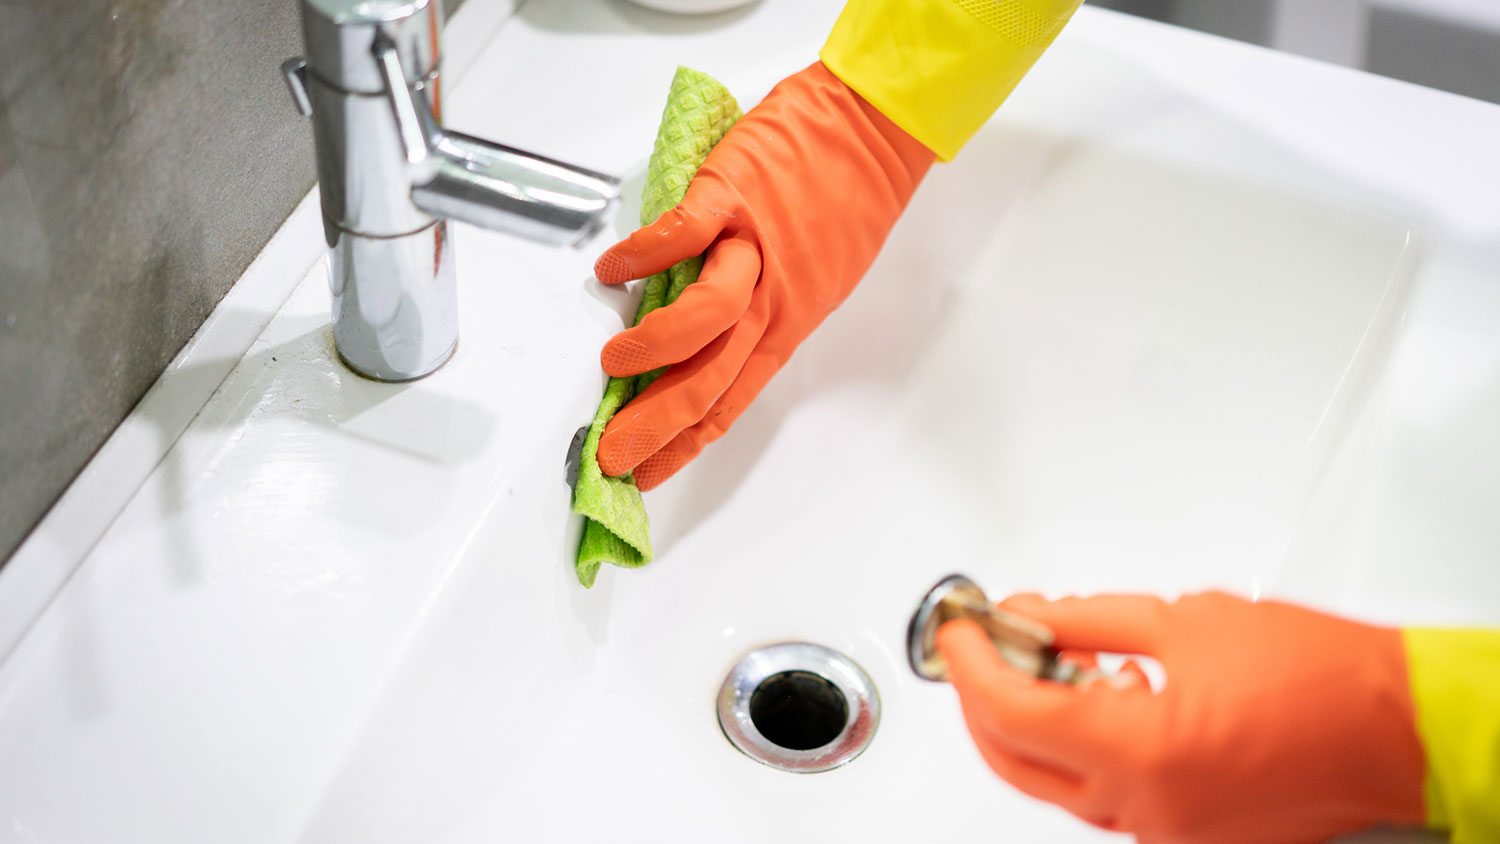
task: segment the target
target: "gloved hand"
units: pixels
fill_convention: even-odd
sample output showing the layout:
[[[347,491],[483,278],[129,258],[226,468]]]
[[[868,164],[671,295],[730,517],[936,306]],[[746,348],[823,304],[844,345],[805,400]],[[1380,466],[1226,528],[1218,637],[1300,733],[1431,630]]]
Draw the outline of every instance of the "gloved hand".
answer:
[[[594,270],[600,281],[611,285],[646,276],[708,250],[701,277],[676,300],[608,341],[601,354],[603,369],[612,376],[626,377],[671,364],[667,372],[614,416],[599,441],[598,460],[606,475],[631,472],[642,491],[660,484],[726,431],[798,345],[847,296],[866,271],[935,155],[852,91],[819,62],[782,81],[723,137],[692,181],[681,204],[601,255]]]
[[[1143,844],[1288,844],[1317,842],[1379,824],[1418,826],[1424,820],[1424,752],[1417,733],[1401,634],[1276,602],[1253,603],[1225,594],[1207,592],[1168,603],[1154,597],[1114,595],[1051,602],[1029,595],[1011,597],[1000,606],[1051,626],[1061,650],[1144,654],[1157,658],[1166,669],[1166,686],[1157,694],[1143,680],[1070,686],[1030,678],[1006,665],[974,622],[954,621],[941,627],[936,644],[946,659],[971,735],[991,768],[1026,794],[1060,805],[1098,827],[1135,833]]]

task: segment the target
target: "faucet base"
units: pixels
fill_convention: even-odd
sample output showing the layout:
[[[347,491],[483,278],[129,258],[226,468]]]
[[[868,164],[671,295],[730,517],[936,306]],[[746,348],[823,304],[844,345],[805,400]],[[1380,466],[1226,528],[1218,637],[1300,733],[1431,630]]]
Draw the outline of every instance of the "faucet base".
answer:
[[[308,58],[283,63],[283,72],[299,111],[312,118],[333,299],[333,333],[339,358],[352,370],[374,380],[398,382],[421,378],[442,366],[455,351],[458,327],[455,274],[447,218],[459,220],[553,244],[577,244],[597,231],[618,207],[619,179],[445,129],[441,122],[441,56],[442,0],[300,0]]]
[[[335,354],[340,364],[359,377],[380,383],[401,384],[421,380],[441,368],[456,351],[457,344],[456,342],[446,357],[429,371],[422,374],[407,378],[384,377],[364,371],[349,361],[335,345]]]
[[[329,278],[333,301],[333,334],[339,358],[354,372],[374,380],[396,382],[415,380],[435,371],[450,359],[458,343],[457,292],[453,248],[446,221],[440,220],[416,232],[394,237],[368,237],[350,233],[324,222],[329,241]]]

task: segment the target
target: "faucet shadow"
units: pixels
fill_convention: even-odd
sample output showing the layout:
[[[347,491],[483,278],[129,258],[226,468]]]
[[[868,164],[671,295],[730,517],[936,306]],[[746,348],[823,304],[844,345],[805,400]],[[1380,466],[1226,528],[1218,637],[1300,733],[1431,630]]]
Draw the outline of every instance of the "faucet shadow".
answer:
[[[179,437],[157,470],[164,490],[159,502],[163,517],[172,518],[189,507],[219,506],[201,499],[203,454],[183,446],[182,437],[219,436],[227,430],[266,438],[255,472],[275,473],[275,484],[266,494],[289,498],[359,497],[359,490],[337,491],[342,480],[337,457],[306,454],[295,431],[306,425],[333,431],[355,444],[399,453],[413,461],[437,466],[459,464],[482,452],[495,425],[492,415],[483,408],[425,388],[422,381],[393,384],[368,380],[347,369],[334,354],[330,327],[325,321],[290,339],[254,349],[239,362],[212,361],[182,368],[174,376],[201,395],[217,380],[213,395],[184,431],[177,407],[150,403],[143,405],[144,418],[157,423],[164,437]],[[184,530],[173,533],[180,547],[168,560],[178,581],[188,586],[202,579],[195,538],[186,531],[195,521],[183,519]],[[361,518],[358,507],[338,511],[351,518]],[[374,513],[371,529],[388,529]]]

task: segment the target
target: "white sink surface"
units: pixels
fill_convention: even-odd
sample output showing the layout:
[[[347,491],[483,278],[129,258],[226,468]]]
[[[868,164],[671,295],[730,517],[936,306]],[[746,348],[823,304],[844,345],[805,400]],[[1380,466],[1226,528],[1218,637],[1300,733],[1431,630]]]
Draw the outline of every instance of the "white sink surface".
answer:
[[[636,212],[585,250],[561,253],[459,226],[463,340],[452,364],[414,385],[382,385],[358,379],[332,361],[322,265],[308,274],[0,669],[0,841],[74,841],[919,841],[982,836],[1049,843],[1114,840],[998,782],[970,746],[951,690],[913,678],[902,657],[906,618],[927,585],[953,570],[968,573],[993,594],[1137,589],[1169,594],[1208,586],[1292,598],[1382,621],[1500,623],[1499,445],[1500,309],[1500,108],[1085,9],[989,127],[953,163],[935,168],[869,276],[719,444],[648,499],[659,559],[641,572],[606,569],[588,592],[570,574],[579,525],[569,514],[562,455],[599,396],[598,348],[632,308],[629,295],[589,280],[591,261]],[[532,1],[499,34],[446,104],[457,127],[640,180],[667,81],[679,61],[719,76],[749,107],[777,79],[811,61],[839,3],[777,0],[703,20],[661,16],[624,4]],[[870,672],[882,695],[883,721],[869,750],[845,769],[802,777],[761,767],[732,749],[714,722],[717,685],[743,651],[792,638],[840,648]]]

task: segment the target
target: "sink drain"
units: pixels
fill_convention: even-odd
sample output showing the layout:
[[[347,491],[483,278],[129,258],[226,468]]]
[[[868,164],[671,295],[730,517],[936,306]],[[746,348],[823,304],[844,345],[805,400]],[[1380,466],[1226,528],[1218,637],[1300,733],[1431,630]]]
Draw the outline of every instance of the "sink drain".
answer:
[[[734,746],[754,759],[777,769],[811,774],[841,766],[860,754],[870,742],[879,720],[879,700],[872,681],[860,667],[844,655],[813,643],[780,643],[755,650],[743,658],[727,676],[719,694],[718,713],[721,728]]]

